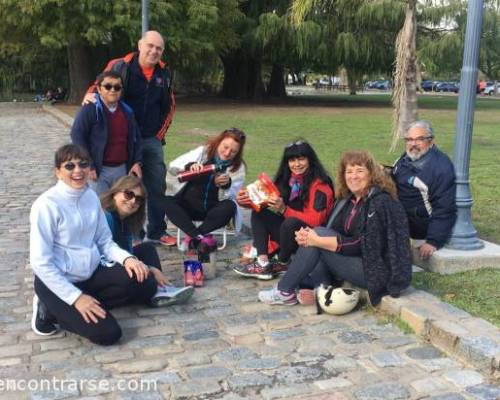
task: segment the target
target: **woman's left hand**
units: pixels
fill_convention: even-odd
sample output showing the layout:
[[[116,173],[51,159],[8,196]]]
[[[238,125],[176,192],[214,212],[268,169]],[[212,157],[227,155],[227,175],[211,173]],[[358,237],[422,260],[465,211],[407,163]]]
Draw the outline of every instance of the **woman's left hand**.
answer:
[[[224,186],[228,184],[230,180],[229,175],[224,173],[225,174],[216,174],[214,178],[214,181],[215,185],[219,187]]]
[[[149,270],[155,279],[159,287],[160,286],[165,286],[170,284],[170,282],[163,273],[162,271],[155,267],[150,267]]]
[[[299,230],[295,232],[295,236],[296,240],[300,247],[301,246],[305,247],[312,246],[316,246],[317,244],[317,238],[319,238],[319,235],[312,228],[308,227],[304,228],[302,228]]]
[[[149,274],[149,268],[143,263],[134,257],[130,257],[125,260],[124,264],[124,268],[125,268],[130,278],[133,278],[134,272],[138,282],[143,282]]]
[[[268,205],[271,210],[280,214],[283,214],[286,208],[286,206],[282,197],[276,196],[278,197],[273,197],[268,200]]]

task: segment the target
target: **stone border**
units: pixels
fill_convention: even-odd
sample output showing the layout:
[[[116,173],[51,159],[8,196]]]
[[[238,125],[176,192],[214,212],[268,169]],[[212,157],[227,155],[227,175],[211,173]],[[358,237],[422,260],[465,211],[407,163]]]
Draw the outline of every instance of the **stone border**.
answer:
[[[476,368],[496,382],[500,381],[500,330],[492,324],[480,318],[474,317],[468,313],[440,300],[435,296],[423,291],[410,287],[401,298],[393,298],[386,295],[377,309],[381,312],[398,318],[406,323],[420,336],[447,354],[462,361]],[[43,104],[43,109],[68,127],[72,125],[74,119],[52,106]]]

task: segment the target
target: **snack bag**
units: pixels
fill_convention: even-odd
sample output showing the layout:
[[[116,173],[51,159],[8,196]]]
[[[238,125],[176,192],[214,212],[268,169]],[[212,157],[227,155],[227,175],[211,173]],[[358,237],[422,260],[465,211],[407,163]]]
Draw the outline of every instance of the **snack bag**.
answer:
[[[252,208],[256,211],[259,212],[263,206],[265,206],[270,198],[274,196],[280,196],[279,191],[272,181],[266,173],[261,173],[256,181],[248,185],[247,184],[247,189],[248,195],[250,199]]]

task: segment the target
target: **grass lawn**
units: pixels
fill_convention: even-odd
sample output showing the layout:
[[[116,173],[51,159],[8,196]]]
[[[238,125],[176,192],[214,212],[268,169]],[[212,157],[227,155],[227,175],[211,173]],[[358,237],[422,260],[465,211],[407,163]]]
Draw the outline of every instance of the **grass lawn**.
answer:
[[[196,145],[204,143],[207,137],[217,133],[228,127],[238,127],[247,133],[247,144],[244,157],[248,166],[247,181],[252,181],[262,170],[274,175],[284,145],[299,138],[307,139],[315,148],[327,169],[334,175],[339,154],[348,149],[369,149],[381,163],[393,163],[402,150],[402,143],[398,151],[390,153],[391,108],[389,95],[375,94],[352,96],[342,95],[313,97],[305,96],[291,98],[285,101],[269,105],[244,104],[216,99],[185,100],[179,99],[175,118],[167,137],[166,156],[167,162]],[[497,221],[500,211],[500,182],[498,168],[500,149],[500,100],[489,98],[477,98],[470,168],[471,189],[474,201],[473,220],[481,238],[500,243],[500,225]],[[416,286],[430,291],[476,315],[480,315],[494,323],[499,324],[499,303],[495,284],[500,284],[500,270],[492,271],[457,276],[443,277],[427,273],[418,273],[415,278]],[[437,145],[451,156],[453,152],[453,147],[457,102],[457,96],[424,95],[419,97],[420,117],[431,121],[435,127]],[[477,282],[477,289],[471,290],[477,297],[465,293],[463,280]],[[482,288],[489,288],[486,292],[489,296],[480,296]],[[486,305],[494,301],[492,309]],[[73,113],[75,109],[70,107],[69,113]]]

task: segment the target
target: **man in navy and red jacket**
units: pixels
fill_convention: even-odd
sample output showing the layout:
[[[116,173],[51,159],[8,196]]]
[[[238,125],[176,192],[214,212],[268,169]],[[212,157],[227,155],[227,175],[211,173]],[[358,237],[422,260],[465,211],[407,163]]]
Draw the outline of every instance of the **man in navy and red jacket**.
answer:
[[[168,245],[175,245],[175,238],[167,236],[165,231],[166,227],[164,211],[160,204],[165,192],[165,180],[166,170],[163,149],[165,135],[172,121],[175,110],[175,100],[173,92],[171,75],[165,63],[160,60],[164,49],[164,41],[160,33],[153,31],[147,31],[138,42],[138,52],[130,53],[121,58],[110,60],[105,69],[119,72],[122,77],[124,85],[123,100],[133,109],[142,137],[142,170],[144,183],[148,192],[148,216],[147,239]],[[83,103],[94,101],[95,84],[89,88]]]
[[[410,125],[404,137],[406,152],[398,159],[393,168],[392,173],[397,185],[399,198],[405,209],[408,217],[410,229],[410,238],[426,240],[423,244],[418,246],[420,255],[423,259],[427,259],[438,249],[443,247],[451,234],[456,218],[457,209],[455,201],[456,193],[455,173],[453,164],[447,155],[439,150],[434,143],[434,134],[431,124],[426,121],[416,121]]]

